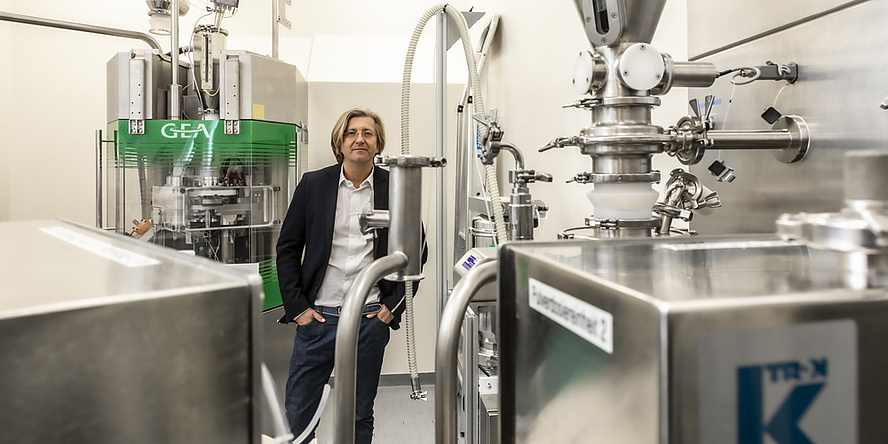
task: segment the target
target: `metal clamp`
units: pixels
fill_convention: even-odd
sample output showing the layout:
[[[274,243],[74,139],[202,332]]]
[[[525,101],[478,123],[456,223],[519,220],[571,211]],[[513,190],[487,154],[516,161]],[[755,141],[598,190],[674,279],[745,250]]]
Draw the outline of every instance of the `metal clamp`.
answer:
[[[615,174],[593,173],[584,172],[578,174],[566,183],[576,182],[584,184],[593,183],[617,183],[644,182],[660,183],[661,176],[659,171],[652,171],[648,173],[623,173]]]
[[[376,156],[374,159],[374,164],[378,166],[418,167],[442,167],[446,166],[446,158],[435,158],[423,156],[403,155],[397,155],[395,156]]]

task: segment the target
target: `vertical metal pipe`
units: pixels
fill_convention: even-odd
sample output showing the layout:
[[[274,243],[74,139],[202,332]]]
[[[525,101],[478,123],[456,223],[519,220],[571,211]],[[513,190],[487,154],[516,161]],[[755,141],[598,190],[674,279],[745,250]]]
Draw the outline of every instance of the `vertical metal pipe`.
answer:
[[[102,171],[103,158],[102,141],[102,130],[97,130],[96,133],[96,227],[103,230],[103,200],[102,198],[103,194]]]
[[[278,23],[280,12],[280,5],[279,0],[272,0],[272,57],[277,59],[279,56],[279,32]]]
[[[179,82],[179,4],[180,0],[172,0],[170,15],[171,17],[171,46],[170,50],[171,56],[171,70],[172,74],[169,95],[169,100],[170,120],[179,120],[181,112],[180,108],[181,100],[181,88]]]
[[[386,275],[402,268],[407,264],[407,256],[399,250],[374,261],[357,275],[343,302],[336,334],[334,366],[336,370],[335,407],[337,411],[334,417],[333,442],[340,444],[354,443],[355,435],[356,372],[358,339],[363,308],[372,286]]]
[[[442,314],[436,347],[435,389],[436,393],[435,408],[435,435],[437,444],[452,444],[457,442],[457,416],[459,411],[457,404],[458,378],[457,372],[460,329],[464,314],[472,298],[484,285],[496,281],[497,273],[497,262],[487,262],[475,267],[457,283]],[[475,383],[473,380],[465,383]]]
[[[446,68],[447,46],[446,38],[448,21],[444,11],[437,14],[436,59],[435,83],[436,87],[436,156],[440,158],[445,156],[446,98]],[[444,169],[437,169],[436,174],[437,195],[436,226],[436,275],[437,291],[436,320],[440,318],[447,295],[448,282],[446,282],[445,267],[446,224],[445,220],[446,208],[446,178]]]
[[[421,197],[422,167],[392,165],[390,176],[389,251],[399,251],[407,255],[409,262],[405,268],[398,272],[397,280],[417,280],[422,278],[422,263],[421,259],[422,249],[421,237],[422,229],[420,210],[422,202]]]

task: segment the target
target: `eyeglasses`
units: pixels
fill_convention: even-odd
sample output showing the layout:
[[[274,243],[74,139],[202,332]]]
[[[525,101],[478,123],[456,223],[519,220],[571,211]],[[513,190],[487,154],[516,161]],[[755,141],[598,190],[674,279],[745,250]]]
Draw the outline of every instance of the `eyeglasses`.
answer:
[[[356,138],[359,134],[365,139],[370,139],[375,137],[375,133],[369,130],[365,130],[360,132],[354,129],[345,132],[344,135],[346,139],[352,139]]]

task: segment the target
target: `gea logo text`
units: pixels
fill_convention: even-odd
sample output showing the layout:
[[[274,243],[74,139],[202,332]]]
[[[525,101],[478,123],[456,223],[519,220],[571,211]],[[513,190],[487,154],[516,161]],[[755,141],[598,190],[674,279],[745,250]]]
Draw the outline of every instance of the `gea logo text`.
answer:
[[[198,123],[194,128],[192,123],[167,123],[161,129],[161,133],[163,137],[170,139],[180,138],[189,139],[194,139],[200,134],[207,138],[210,137],[209,131],[204,123]]]

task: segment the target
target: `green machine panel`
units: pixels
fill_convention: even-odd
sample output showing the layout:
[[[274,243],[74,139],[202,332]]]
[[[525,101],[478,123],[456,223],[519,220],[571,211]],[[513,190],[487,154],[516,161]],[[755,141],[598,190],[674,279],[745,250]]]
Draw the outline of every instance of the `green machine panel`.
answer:
[[[242,120],[237,134],[226,134],[226,122],[218,120],[144,120],[144,134],[130,134],[129,120],[119,120],[109,124],[109,133],[114,135],[104,159],[114,168],[107,168],[104,180],[115,190],[104,198],[117,231],[146,241],[228,264],[251,266],[262,276],[265,295],[263,310],[270,310],[281,306],[275,261],[275,244],[296,182],[301,128],[295,125],[262,121]]]

